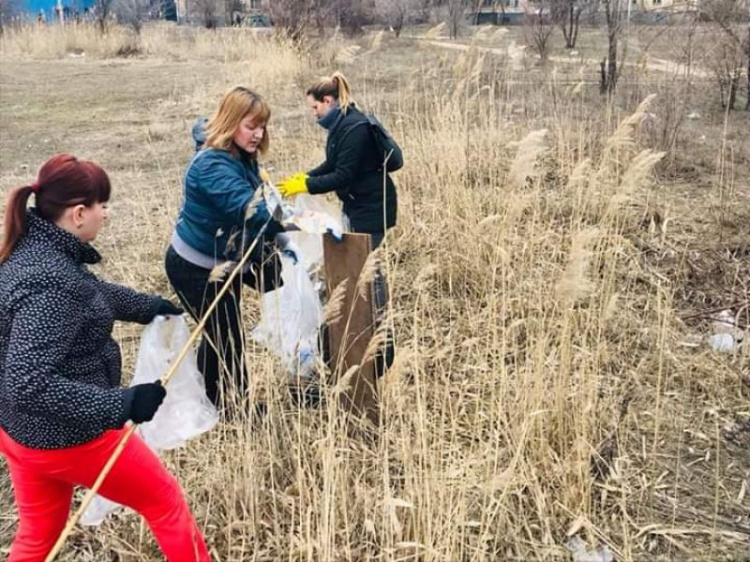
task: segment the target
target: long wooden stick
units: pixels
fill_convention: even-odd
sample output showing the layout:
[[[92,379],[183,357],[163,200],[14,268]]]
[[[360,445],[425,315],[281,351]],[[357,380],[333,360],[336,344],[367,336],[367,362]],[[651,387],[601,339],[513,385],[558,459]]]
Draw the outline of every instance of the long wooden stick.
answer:
[[[91,502],[135,431],[138,424],[132,424],[128,428],[92,486],[85,496],[80,506],[69,520],[51,551],[46,557],[45,562],[52,562],[63,546],[67,538],[82,515]],[[188,340],[164,376],[160,379],[164,387],[176,372],[179,366],[191,349],[193,344],[200,335],[211,314],[230,287],[234,279],[244,266],[255,247],[262,238],[269,223],[270,218],[261,229],[253,243],[245,253],[240,261],[228,277],[224,285],[206,311],[198,324],[191,334]]]

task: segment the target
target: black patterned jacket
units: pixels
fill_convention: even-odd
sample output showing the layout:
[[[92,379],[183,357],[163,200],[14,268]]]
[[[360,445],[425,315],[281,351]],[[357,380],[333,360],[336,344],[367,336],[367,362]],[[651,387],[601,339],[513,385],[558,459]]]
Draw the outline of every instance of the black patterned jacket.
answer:
[[[156,314],[160,298],[142,294],[121,286],[104,282],[88,271],[86,264],[98,263],[102,258],[94,248],[39,216],[34,210],[27,212],[27,231],[7,261],[0,265],[0,427],[14,440],[28,447],[38,449],[56,449],[78,445],[94,439],[107,430],[122,427],[127,418],[124,391],[120,388],[121,358],[119,346],[111,336],[115,319],[148,324]]]

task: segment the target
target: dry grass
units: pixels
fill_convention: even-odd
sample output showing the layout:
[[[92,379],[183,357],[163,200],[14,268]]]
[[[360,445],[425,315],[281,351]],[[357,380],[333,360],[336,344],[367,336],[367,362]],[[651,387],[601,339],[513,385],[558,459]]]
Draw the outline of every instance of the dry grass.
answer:
[[[121,33],[87,47],[103,60],[65,59],[69,32],[27,30],[2,38],[2,151],[0,188],[22,183],[51,152],[66,150],[100,161],[115,179],[114,217],[98,244],[107,259],[101,275],[150,291],[169,292],[161,262],[179,202],[181,176],[190,155],[189,123],[197,113],[210,111],[224,87],[242,81],[266,94],[274,110],[270,163],[276,176],[306,168],[321,157],[323,137],[302,107],[302,88],[337,58],[354,85],[356,100],[378,111],[404,145],[408,164],[397,176],[400,193],[400,226],[389,235],[384,255],[392,292],[398,354],[382,386],[382,428],[374,442],[354,439],[341,429],[341,415],[332,403],[317,411],[298,411],[288,402],[280,366],[262,349],[247,343],[255,393],[270,403],[265,425],[227,424],[165,459],[184,487],[217,560],[559,560],[569,556],[564,546],[569,534],[607,545],[619,560],[747,560],[750,554],[748,443],[726,441],[723,428],[750,410],[740,374],[748,372],[748,351],[727,358],[691,341],[698,324],[679,320],[704,302],[690,299],[687,264],[700,261],[695,252],[732,244],[747,251],[748,194],[746,161],[706,172],[706,188],[655,182],[654,168],[664,157],[643,131],[658,99],[603,107],[590,87],[474,52],[444,52],[406,40],[368,39],[358,51],[337,37],[331,47],[300,50],[272,38],[218,31],[146,29],[141,59],[109,61]],[[77,530],[61,560],[157,560],[157,549],[138,517],[128,514],[115,517],[97,531]],[[724,273],[700,285],[747,299],[748,264],[716,258]],[[15,523],[7,477],[0,468],[0,549],[8,546]],[[723,163],[734,141],[719,120],[711,160]],[[129,367],[136,353],[138,330],[130,326],[117,329]],[[257,321],[257,301],[247,298],[246,326]]]

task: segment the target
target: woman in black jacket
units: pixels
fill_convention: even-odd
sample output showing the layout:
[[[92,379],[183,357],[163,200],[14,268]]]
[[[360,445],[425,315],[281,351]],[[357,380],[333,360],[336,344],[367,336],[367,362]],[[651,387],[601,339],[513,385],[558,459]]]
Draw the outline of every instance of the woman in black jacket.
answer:
[[[397,198],[395,184],[384,168],[384,155],[380,154],[368,121],[351,100],[351,91],[348,81],[341,73],[337,72],[312,86],[306,92],[307,101],[320,126],[327,130],[326,159],[322,164],[306,173],[296,174],[280,182],[279,189],[283,196],[290,197],[301,193],[320,194],[334,191],[342,202],[345,221],[350,232],[371,234],[373,249],[378,247],[382,241],[386,230],[395,226],[397,214]]]
[[[385,168],[385,155],[380,153],[368,119],[351,100],[351,87],[342,73],[336,71],[333,75],[314,84],[306,92],[307,102],[319,125],[328,131],[325,162],[306,173],[299,173],[287,178],[280,183],[279,190],[284,197],[292,197],[301,193],[320,194],[335,191],[342,203],[346,231],[370,234],[372,250],[378,248],[383,241],[386,231],[396,225],[397,211],[397,197],[395,184]],[[381,271],[374,278],[375,307],[378,324],[383,322],[388,299],[387,283]],[[380,377],[393,360],[394,351],[389,336],[384,350],[376,358],[376,372]]]
[[[167,300],[101,281],[86,268],[102,259],[91,245],[106,220],[110,186],[107,175],[97,164],[58,154],[41,166],[37,182],[11,191],[5,213],[4,238],[0,247],[0,452],[7,460],[19,515],[19,528],[11,546],[9,561],[43,561],[65,526],[75,485],[91,486],[122,438],[125,422],[150,422],[167,392],[158,382],[121,389],[121,351],[111,335],[115,320],[147,324],[157,315],[181,315],[182,311]],[[144,516],[167,559],[174,562],[209,561],[210,556],[176,480],[137,435],[132,436],[99,490],[102,496],[130,507]],[[27,211],[27,202],[33,194],[37,206]]]

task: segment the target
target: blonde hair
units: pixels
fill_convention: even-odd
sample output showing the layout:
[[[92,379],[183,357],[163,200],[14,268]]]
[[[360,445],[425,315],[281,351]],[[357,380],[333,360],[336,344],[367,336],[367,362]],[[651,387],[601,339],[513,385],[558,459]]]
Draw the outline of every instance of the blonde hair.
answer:
[[[270,108],[264,99],[254,91],[241,86],[234,86],[223,95],[216,113],[212,116],[207,125],[205,146],[212,148],[236,152],[233,140],[235,134],[243,119],[250,116],[256,125],[266,125],[270,118],[271,112]],[[264,153],[268,148],[270,142],[267,128],[258,147],[259,152]]]
[[[351,88],[348,81],[343,74],[337,71],[333,73],[330,77],[325,78],[312,85],[306,92],[306,96],[311,96],[317,101],[322,103],[324,96],[331,96],[338,101],[342,112],[345,113],[348,107],[352,102],[351,97]]]

